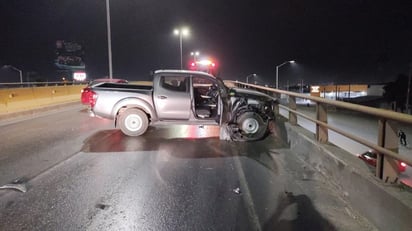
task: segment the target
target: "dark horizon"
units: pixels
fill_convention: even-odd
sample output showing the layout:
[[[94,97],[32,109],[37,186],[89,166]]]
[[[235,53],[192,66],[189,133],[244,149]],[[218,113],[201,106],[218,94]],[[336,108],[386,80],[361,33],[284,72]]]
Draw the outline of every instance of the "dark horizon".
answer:
[[[279,86],[303,81],[310,84],[333,83],[381,83],[395,80],[399,74],[408,74],[412,51],[412,22],[408,12],[412,5],[409,1],[399,0],[388,3],[384,1],[361,0],[348,2],[320,0],[315,3],[292,1],[265,1],[257,3],[250,1],[219,1],[197,2],[181,0],[171,2],[163,0],[154,2],[148,1],[110,1],[113,62],[113,76],[134,80],[148,80],[150,70],[180,68],[179,39],[173,35],[173,29],[180,26],[187,26],[191,32],[190,38],[183,38],[184,63],[188,63],[191,51],[197,50],[216,59],[220,68],[220,75],[225,79],[245,81],[247,75],[256,73],[262,82],[273,84],[275,80],[275,67],[285,61],[296,60],[296,65],[285,65],[279,68]],[[108,75],[108,66],[105,1],[55,0],[41,0],[34,2],[17,0],[0,3],[0,14],[3,31],[0,41],[2,48],[0,55],[0,66],[10,64],[23,70],[25,77],[27,72],[37,72],[39,76],[59,80],[53,65],[56,50],[55,45],[56,40],[74,41],[84,45],[86,70],[90,78],[99,78]],[[2,69],[0,73],[3,79],[8,76],[14,79],[18,73]]]

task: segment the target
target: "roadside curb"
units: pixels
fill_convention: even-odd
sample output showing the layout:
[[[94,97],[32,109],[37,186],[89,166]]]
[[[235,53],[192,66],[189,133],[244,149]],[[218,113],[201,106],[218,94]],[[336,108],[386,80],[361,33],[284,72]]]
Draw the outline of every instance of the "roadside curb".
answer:
[[[407,191],[412,192],[412,180],[407,178],[405,179],[401,179],[400,181],[400,185],[403,187],[401,188]]]

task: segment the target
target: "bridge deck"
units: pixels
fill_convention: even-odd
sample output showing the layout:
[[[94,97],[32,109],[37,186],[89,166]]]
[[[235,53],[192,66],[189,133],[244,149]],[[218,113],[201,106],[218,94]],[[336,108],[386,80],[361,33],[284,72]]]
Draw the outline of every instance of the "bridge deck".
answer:
[[[373,226],[352,208],[339,191],[322,175],[295,155],[281,137],[285,135],[284,127],[279,127],[274,134],[259,142],[241,143],[218,140],[218,128],[205,126],[175,126],[152,128],[142,137],[125,137],[120,131],[96,124],[95,131],[80,143],[71,144],[78,152],[27,181],[28,191],[24,194],[8,191],[0,191],[0,230],[15,230],[28,229],[51,230],[87,229],[92,230],[132,229],[139,230],[287,230],[374,230]],[[63,132],[77,122],[80,127],[87,123],[89,127],[95,119],[76,119],[87,115],[81,111],[66,112],[65,119],[71,120],[61,125]],[[43,123],[42,118],[36,118],[19,125],[29,126]],[[62,114],[47,117],[48,122],[61,119]],[[21,137],[21,142],[28,144],[33,137]],[[19,124],[4,126],[10,133]],[[68,148],[60,145],[56,150]]]

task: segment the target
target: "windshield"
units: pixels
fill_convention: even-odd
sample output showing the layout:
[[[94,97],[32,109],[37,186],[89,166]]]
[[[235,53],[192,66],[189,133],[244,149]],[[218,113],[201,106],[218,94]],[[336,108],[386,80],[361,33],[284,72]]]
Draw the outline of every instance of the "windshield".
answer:
[[[218,86],[221,97],[227,97],[228,95],[228,87],[226,86],[221,78],[216,78],[216,82]]]

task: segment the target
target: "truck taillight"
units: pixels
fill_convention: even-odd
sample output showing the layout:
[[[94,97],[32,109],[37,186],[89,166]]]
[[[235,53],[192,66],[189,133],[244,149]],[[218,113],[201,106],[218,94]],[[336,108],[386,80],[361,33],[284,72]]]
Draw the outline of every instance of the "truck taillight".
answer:
[[[85,105],[89,105],[93,108],[95,104],[97,99],[97,94],[89,87],[87,87],[81,90],[81,103]]]
[[[92,109],[95,105],[98,97],[97,93],[91,90],[89,94],[89,103]]]
[[[87,105],[89,104],[89,94],[91,89],[88,87],[87,87],[81,90],[81,100],[82,104]]]

